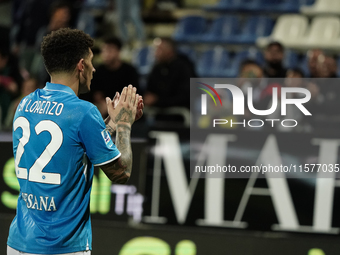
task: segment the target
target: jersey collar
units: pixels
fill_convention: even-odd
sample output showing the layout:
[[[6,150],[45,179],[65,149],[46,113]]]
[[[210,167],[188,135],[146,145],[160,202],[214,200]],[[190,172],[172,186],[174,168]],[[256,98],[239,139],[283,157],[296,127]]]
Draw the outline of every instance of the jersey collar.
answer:
[[[47,82],[45,88],[44,86],[44,90],[53,91],[59,91],[74,95],[76,95],[73,90],[69,87],[65,85],[53,83]]]

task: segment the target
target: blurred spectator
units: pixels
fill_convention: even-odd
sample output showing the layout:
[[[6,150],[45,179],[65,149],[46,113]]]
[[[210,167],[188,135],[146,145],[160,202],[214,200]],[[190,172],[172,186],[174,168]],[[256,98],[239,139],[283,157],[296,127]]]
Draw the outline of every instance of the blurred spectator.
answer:
[[[61,28],[65,28],[70,26],[72,8],[69,2],[61,1],[55,1],[51,6],[50,16],[49,23],[41,28],[40,29],[37,34],[35,44],[35,54],[32,63],[31,67],[29,71],[32,75],[38,78],[39,82],[44,83],[49,81],[49,76],[44,66],[42,57],[40,51],[40,46],[44,36],[48,34]]]
[[[244,78],[242,79],[249,78],[263,78],[264,76],[264,71],[262,68],[256,61],[252,60],[246,60],[241,63],[239,73],[239,78]]]
[[[316,69],[317,71],[317,77],[324,78],[337,78],[337,63],[334,57],[332,56],[330,56],[320,55],[319,60],[317,63]]]
[[[293,69],[288,69],[286,74],[286,78],[304,78],[305,76],[303,71],[299,68],[291,68]]]
[[[31,72],[32,63],[36,52],[35,46],[36,38],[38,32],[40,28],[48,24],[48,18],[50,5],[56,0],[13,0],[12,17],[11,41],[11,49],[13,53],[19,57],[20,65],[26,72]]]
[[[14,115],[17,107],[22,99],[26,96],[33,92],[38,88],[38,84],[37,80],[33,78],[29,78],[22,83],[21,92],[20,96],[13,101],[12,102],[9,107],[7,114],[7,116],[4,123],[4,129],[10,130],[12,127]]]
[[[324,56],[323,51],[318,49],[315,49],[308,51],[307,55],[308,59],[308,66],[311,78],[317,78],[319,77],[318,70],[318,64],[323,56]]]
[[[34,46],[36,41],[36,35],[39,29],[44,26],[48,23],[48,11],[51,4],[55,0],[13,0],[13,11],[12,18],[13,16],[12,36],[13,44],[12,42],[13,49],[15,53],[19,53],[21,47],[23,51],[27,47],[29,48]]]
[[[10,54],[9,50],[5,48],[0,48],[0,100],[1,118],[0,120],[2,124],[5,119],[7,114],[8,108],[12,100],[18,96],[21,87],[22,81],[22,77],[20,73],[18,65],[18,61],[16,57]]]
[[[184,106],[189,108],[189,103],[190,99],[189,95],[190,89],[190,77],[194,76],[189,65],[184,61],[178,57],[175,42],[169,38],[155,38],[154,43],[156,48],[155,53],[155,58],[156,62],[148,78],[146,92],[144,96],[144,104],[147,106],[166,107],[179,106]]]
[[[127,23],[132,22],[134,26],[136,35],[139,42],[143,43],[145,39],[145,35],[143,22],[141,18],[141,4],[142,4],[140,0],[116,0],[116,10],[118,17],[118,24],[121,36],[124,43],[128,43],[129,39]]]
[[[303,71],[297,68],[295,69],[289,69],[287,72],[286,78],[284,80],[284,86],[293,88],[298,88],[305,87],[304,80],[304,75]],[[289,104],[287,105],[286,106],[286,112],[285,119],[293,119],[299,122],[299,123],[304,119],[304,115],[295,105]],[[287,93],[287,98],[300,98],[306,96],[300,93]],[[270,116],[270,118],[280,118],[281,106],[280,102],[277,109],[280,109],[276,111],[276,115],[275,113]],[[281,126],[277,126],[277,130],[282,131],[291,131],[295,129],[293,128],[285,127]],[[314,100],[316,95],[312,94],[312,101]],[[316,84],[310,84],[310,87],[312,91],[312,87]],[[302,128],[301,124],[298,128]]]
[[[32,63],[35,61],[37,38],[41,38],[41,29],[46,30],[46,26],[55,29],[61,25],[57,23],[64,19],[62,10],[55,15],[53,21],[51,19],[50,21],[51,15],[50,9],[54,9],[54,6],[59,4],[60,1],[52,0],[13,0],[13,10],[12,15],[13,19],[13,23],[11,31],[11,42],[12,52],[20,57],[20,65],[31,73],[31,68],[37,63]],[[70,24],[74,24],[76,20],[76,8],[71,8],[72,10]],[[65,0],[64,2],[72,7],[82,0]]]
[[[249,86],[253,89],[253,100],[254,102],[258,102],[261,100],[261,96],[262,92],[265,87],[266,83],[265,82],[262,78],[264,77],[264,72],[262,68],[256,61],[250,60],[246,60],[241,63],[239,73],[239,86],[247,96]]]
[[[268,79],[264,78],[264,71],[258,63],[252,60],[246,60],[240,65],[239,77],[238,82],[239,80],[239,86],[243,91],[246,96],[248,96],[248,88],[252,87],[252,102],[255,109],[260,110],[266,110],[270,108],[272,100],[273,88],[277,88],[277,94],[280,98],[281,85],[275,81]],[[252,114],[246,109],[245,116],[247,118],[251,118]]]
[[[125,86],[131,84],[136,87],[139,93],[139,77],[137,72],[135,68],[131,65],[121,60],[120,53],[122,46],[122,42],[116,37],[111,37],[104,40],[104,43],[101,49],[101,57],[104,63],[97,68],[92,81],[90,97],[86,99],[88,99],[97,105],[103,116],[107,114],[106,110],[107,110],[106,104],[105,97],[113,98],[116,92],[116,91],[121,92]],[[104,105],[104,107],[100,107],[100,105]]]
[[[59,1],[52,4],[50,14],[49,23],[45,26],[41,28],[37,34],[36,40],[35,43],[36,47],[40,49],[40,45],[43,37],[53,31],[55,31],[61,28],[69,27],[70,26],[71,14],[71,5],[67,2],[63,1]]]
[[[303,82],[302,78],[304,78],[304,74],[302,70],[298,68],[294,68],[296,69],[289,69],[287,72],[286,78],[284,81],[284,86],[289,87],[302,87]]]
[[[286,77],[286,70],[283,65],[284,53],[284,48],[282,44],[278,42],[271,42],[266,48],[264,54],[265,61],[264,72],[265,76],[271,78],[282,78]]]
[[[312,81],[318,85],[313,85],[310,89],[311,93],[313,92],[315,99],[315,104],[313,104],[312,113],[321,116],[340,116],[338,109],[339,109],[340,105],[340,88],[339,83],[337,79],[330,79],[337,77],[337,65],[336,61],[334,57],[325,55],[322,51],[318,50],[313,50],[308,53],[309,61],[309,67],[311,72],[312,78],[319,78],[314,81]]]

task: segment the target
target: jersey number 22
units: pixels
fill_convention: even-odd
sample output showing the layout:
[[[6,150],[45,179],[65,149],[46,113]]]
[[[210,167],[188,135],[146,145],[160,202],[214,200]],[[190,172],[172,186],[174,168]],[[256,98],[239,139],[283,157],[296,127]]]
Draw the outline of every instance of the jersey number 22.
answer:
[[[63,135],[62,131],[58,125],[54,122],[49,120],[43,120],[38,123],[35,127],[35,131],[37,135],[44,131],[49,132],[51,136],[51,140],[42,153],[36,160],[28,172],[26,168],[19,167],[20,161],[25,149],[24,148],[29,141],[31,133],[30,130],[30,124],[26,118],[22,117],[18,117],[15,121],[13,125],[14,132],[19,126],[22,130],[22,136],[19,140],[19,142],[16,153],[15,164],[15,169],[17,178],[24,179],[28,179],[29,181],[48,184],[61,184],[61,179],[60,174],[56,173],[51,173],[43,172],[43,170],[61,146],[63,142]]]

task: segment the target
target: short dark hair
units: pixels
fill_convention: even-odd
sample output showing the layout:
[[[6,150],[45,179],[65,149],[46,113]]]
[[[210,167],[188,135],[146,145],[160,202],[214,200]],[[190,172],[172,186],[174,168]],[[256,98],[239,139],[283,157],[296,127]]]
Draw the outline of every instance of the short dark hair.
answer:
[[[89,53],[89,48],[93,47],[94,41],[89,35],[80,30],[67,28],[63,28],[58,30],[51,33],[44,37],[41,46],[41,51],[46,69],[49,74],[56,73],[66,72],[68,73],[73,71],[80,59],[87,57]]]
[[[115,36],[110,36],[112,37],[108,37],[104,39],[104,44],[108,44],[116,46],[118,50],[121,50],[122,46],[122,42],[119,38]]]
[[[242,61],[239,67],[239,70],[242,70],[245,66],[250,65],[255,65],[262,69],[261,65],[257,62],[255,60],[249,59],[244,59],[246,60]]]
[[[271,42],[267,45],[266,50],[270,50],[268,49],[274,46],[278,47],[280,50],[281,51],[283,52],[284,51],[284,47],[281,43],[277,41],[272,41],[274,42]]]
[[[287,71],[289,71],[299,74],[303,79],[305,76],[303,70],[300,68],[292,68]]]

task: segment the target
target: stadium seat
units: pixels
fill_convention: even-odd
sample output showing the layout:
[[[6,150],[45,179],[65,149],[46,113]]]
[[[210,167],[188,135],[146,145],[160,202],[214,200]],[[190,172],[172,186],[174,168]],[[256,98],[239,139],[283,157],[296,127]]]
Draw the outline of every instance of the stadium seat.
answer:
[[[297,41],[301,40],[304,36],[307,30],[308,24],[308,20],[306,16],[295,14],[288,14],[286,15],[281,15],[278,19],[274,27],[272,34],[268,37],[262,37],[258,38],[256,42],[259,47],[265,47],[269,42],[274,41],[280,41],[283,45],[288,47],[293,44]]]
[[[149,47],[144,47],[136,50],[133,55],[132,62],[132,63],[137,69],[139,74],[142,75],[148,75],[151,70],[154,63],[154,48],[151,46],[147,46]]]
[[[339,17],[333,16],[320,16],[313,18],[310,28],[307,34],[298,41],[291,45],[292,47],[302,49],[318,48],[329,49],[340,49],[340,21]]]
[[[213,22],[209,29],[200,39],[201,42],[220,43],[230,43],[231,41],[235,36],[235,35],[239,33],[240,25],[240,21],[239,17],[231,15],[232,16],[224,16],[216,18]]]
[[[244,11],[251,12],[270,12],[275,9],[276,6],[282,3],[283,0],[252,0],[245,4],[244,3],[242,8],[240,8]]]
[[[210,49],[202,53],[202,55],[198,63],[197,68],[197,72],[200,77],[226,77],[225,72],[229,67],[230,63],[229,54],[224,48],[220,46],[217,46],[212,49]]]
[[[234,36],[233,41],[234,43],[253,44],[255,43],[257,38],[262,36],[269,36],[272,31],[274,23],[272,19],[268,17],[264,16],[251,16],[246,20],[245,24],[242,29],[240,35],[238,35]]]
[[[302,13],[306,15],[313,15],[328,14],[326,15],[332,14],[339,15],[340,13],[340,5],[339,0],[316,0],[316,1],[313,5],[309,6],[307,5],[301,6],[300,11]]]
[[[250,59],[256,61],[259,65],[263,65],[264,64],[264,60],[263,56],[261,52],[255,48],[251,48],[248,50],[243,51],[239,52],[236,52],[230,63],[229,68],[225,70],[225,72],[224,76],[233,78],[238,76],[240,66],[242,62],[248,59]]]
[[[173,39],[179,42],[196,42],[202,35],[205,32],[206,28],[206,21],[204,17],[198,16],[188,16],[190,17],[185,17],[181,19],[178,23],[174,34]]]
[[[251,1],[249,0],[220,0],[217,4],[213,5],[205,5],[204,8],[207,11],[215,11],[222,12],[237,11],[241,10],[243,5],[245,4],[245,1]]]
[[[280,13],[299,13],[301,5],[302,6],[309,6],[313,4],[314,2],[314,0],[283,0],[283,2],[274,7],[272,11]]]

